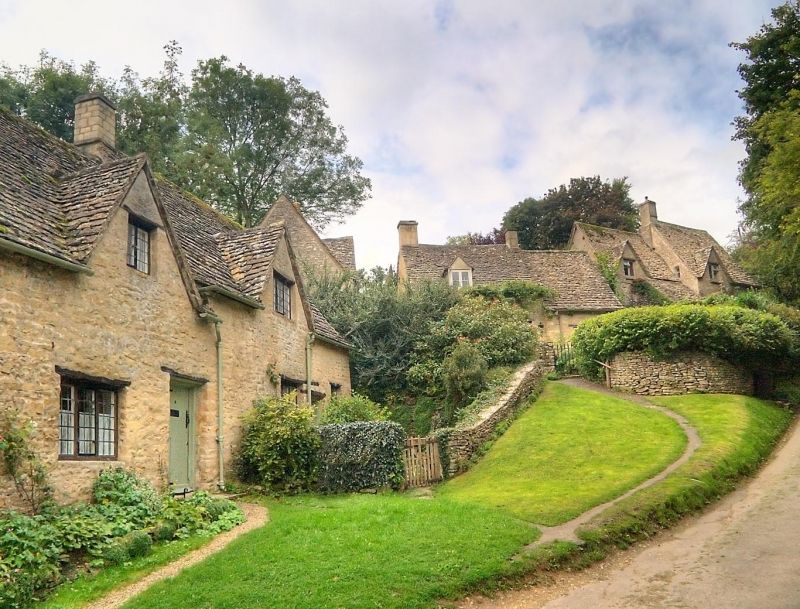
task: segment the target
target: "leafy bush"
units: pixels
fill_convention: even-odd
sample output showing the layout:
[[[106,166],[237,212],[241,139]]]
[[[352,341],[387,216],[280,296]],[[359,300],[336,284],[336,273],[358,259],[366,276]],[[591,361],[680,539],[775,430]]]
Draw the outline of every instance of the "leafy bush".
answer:
[[[98,509],[108,520],[114,524],[114,535],[123,535],[131,531],[151,526],[155,521],[157,515],[161,509],[160,499],[155,489],[149,482],[138,477],[132,471],[119,467],[101,471],[92,487],[92,497]]]
[[[44,508],[51,505],[53,501],[53,493],[45,466],[31,446],[31,442],[35,429],[35,424],[30,419],[26,422],[21,421],[18,411],[9,410],[4,413],[0,422],[0,455],[5,472],[10,477],[19,496],[34,514],[38,513]]]
[[[486,385],[488,367],[486,361],[477,348],[471,343],[467,341],[460,341],[452,352],[443,362],[443,378],[447,396],[447,402],[452,408],[447,411],[445,417],[446,421],[450,423],[454,411],[463,406],[477,395]]]
[[[555,295],[552,290],[542,285],[527,281],[517,280],[511,280],[500,283],[479,285],[466,289],[465,294],[469,296],[478,296],[489,300],[508,301],[524,307],[545,299],[551,298]]]
[[[350,396],[336,395],[332,396],[322,413],[321,422],[325,424],[340,424],[361,421],[383,421],[389,418],[389,412],[367,397],[355,393]]]
[[[120,564],[136,558],[143,557],[150,553],[153,542],[151,538],[146,532],[140,530],[138,531],[133,531],[124,536],[117,538],[105,547],[102,557],[105,562],[109,564]]]
[[[527,313],[516,305],[503,301],[488,301],[478,297],[466,299],[451,308],[442,321],[430,324],[428,335],[419,341],[416,350],[417,363],[409,370],[409,379],[418,391],[430,394],[441,393],[443,388],[442,362],[450,355],[461,340],[467,340],[475,347],[490,368],[503,365],[515,365],[530,359],[535,352],[536,336],[530,325]]]
[[[598,361],[607,361],[620,351],[644,350],[657,357],[678,351],[704,351],[741,365],[754,367],[776,365],[789,356],[796,356],[796,337],[783,321],[774,315],[737,306],[707,306],[696,304],[681,304],[661,307],[646,307],[625,309],[596,317],[580,324],[573,335],[572,342],[577,362],[582,373],[594,378],[602,377],[602,368]]]
[[[253,409],[245,416],[241,444],[237,458],[237,472],[240,479],[245,482],[260,484],[270,489],[288,492],[303,490],[310,486],[315,477],[317,462],[316,456],[320,438],[312,425],[313,409],[297,405],[295,393],[291,393],[281,397],[269,397],[256,401]]]
[[[668,304],[672,301],[663,294],[663,293],[650,283],[644,280],[633,280],[632,285],[632,291],[638,296],[640,301],[643,304],[658,305],[664,305]]]
[[[405,445],[405,434],[401,426],[395,422],[380,421],[376,422],[359,422],[336,425],[326,425],[319,428],[321,438],[319,476],[319,486],[322,491],[329,492],[357,491],[367,488],[376,488],[385,487],[400,488],[404,479],[404,465],[402,456]]]

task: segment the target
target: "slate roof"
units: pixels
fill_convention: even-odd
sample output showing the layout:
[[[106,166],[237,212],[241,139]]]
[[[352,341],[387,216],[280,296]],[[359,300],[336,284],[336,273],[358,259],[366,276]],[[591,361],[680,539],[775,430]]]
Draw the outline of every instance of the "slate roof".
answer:
[[[146,155],[117,158],[103,162],[7,111],[0,110],[0,239],[14,242],[73,263],[85,264],[117,205],[121,203],[136,179],[147,166]],[[158,197],[165,208],[169,227],[188,266],[191,277],[199,287],[217,286],[255,301],[260,301],[278,241],[284,236],[284,228],[281,224],[245,230],[218,213],[205,203],[164,180],[155,182]],[[348,344],[317,310],[310,319],[313,330],[322,338],[343,346]]]
[[[352,236],[346,236],[335,238],[323,238],[322,240],[334,256],[345,269],[356,270],[355,256],[354,251],[354,241]]]
[[[83,264],[88,258],[112,210],[124,197],[145,162],[144,157],[127,158],[104,164],[13,114],[0,109],[0,237],[74,263]]]
[[[404,258],[409,281],[443,278],[455,261],[459,258],[472,268],[473,285],[478,285],[510,280],[527,280],[541,284],[555,291],[555,296],[547,302],[548,308],[559,311],[593,311],[600,312],[620,309],[622,305],[601,275],[595,264],[586,252],[559,250],[531,250],[511,249],[504,245],[421,245],[403,246],[400,253]]]

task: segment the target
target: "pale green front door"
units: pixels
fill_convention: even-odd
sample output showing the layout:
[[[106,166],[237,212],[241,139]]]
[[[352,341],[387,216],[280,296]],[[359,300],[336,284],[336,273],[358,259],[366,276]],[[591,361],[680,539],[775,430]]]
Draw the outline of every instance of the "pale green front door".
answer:
[[[191,488],[191,476],[192,470],[190,461],[192,436],[191,431],[193,427],[191,419],[192,413],[192,390],[186,387],[178,386],[172,386],[170,392],[171,401],[169,415],[169,477],[170,489],[173,493],[180,492]]]

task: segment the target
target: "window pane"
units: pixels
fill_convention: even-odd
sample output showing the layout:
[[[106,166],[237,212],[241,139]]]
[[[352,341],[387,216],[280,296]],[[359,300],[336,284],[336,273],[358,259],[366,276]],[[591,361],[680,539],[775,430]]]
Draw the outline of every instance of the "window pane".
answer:
[[[136,253],[137,247],[136,238],[137,234],[135,225],[129,223],[128,228],[128,246],[127,263],[129,266],[136,267]]]
[[[462,271],[461,274],[461,285],[464,286],[468,286],[470,285],[469,276],[469,271]]]
[[[78,388],[77,393],[78,433],[78,451],[79,455],[96,455],[96,448],[95,391],[91,389]]]
[[[97,456],[113,456],[115,453],[114,449],[115,441],[115,425],[116,411],[115,396],[114,392],[103,390],[96,390],[96,405],[98,416],[98,428],[97,432],[98,446]]]
[[[136,262],[136,269],[145,273],[149,273],[149,232],[139,227],[136,228],[137,239]]]
[[[455,287],[460,287],[460,283],[459,274],[457,271],[453,271],[452,273],[451,271],[451,285]]]
[[[74,416],[73,393],[73,386],[63,385],[61,388],[60,399],[59,422],[59,455],[74,455]]]

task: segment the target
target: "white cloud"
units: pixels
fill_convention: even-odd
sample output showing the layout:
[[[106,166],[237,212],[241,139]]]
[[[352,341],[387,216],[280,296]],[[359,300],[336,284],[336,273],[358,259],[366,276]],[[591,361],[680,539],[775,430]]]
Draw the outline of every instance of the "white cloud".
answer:
[[[725,0],[659,3],[628,0],[571,2],[483,1],[439,2],[415,1],[165,2],[142,0],[133,7],[98,1],[61,2],[0,0],[0,62],[33,63],[41,47],[78,63],[94,58],[105,72],[116,76],[127,63],[144,75],[159,70],[162,44],[177,38],[184,47],[183,68],[188,72],[197,59],[223,54],[265,73],[299,76],[328,100],[333,119],[346,127],[352,152],[362,157],[373,180],[373,199],[343,226],[329,228],[328,234],[354,233],[359,265],[393,264],[396,258],[396,223],[402,219],[418,219],[423,240],[440,243],[447,235],[493,228],[511,204],[580,175],[629,176],[637,200],[647,195],[658,202],[660,218],[708,229],[721,240],[736,226],[737,162],[744,154],[740,144],[731,142],[729,123],[738,110],[736,66],[740,58],[726,43],[754,34],[776,1],[758,0],[737,3],[735,11]]]

